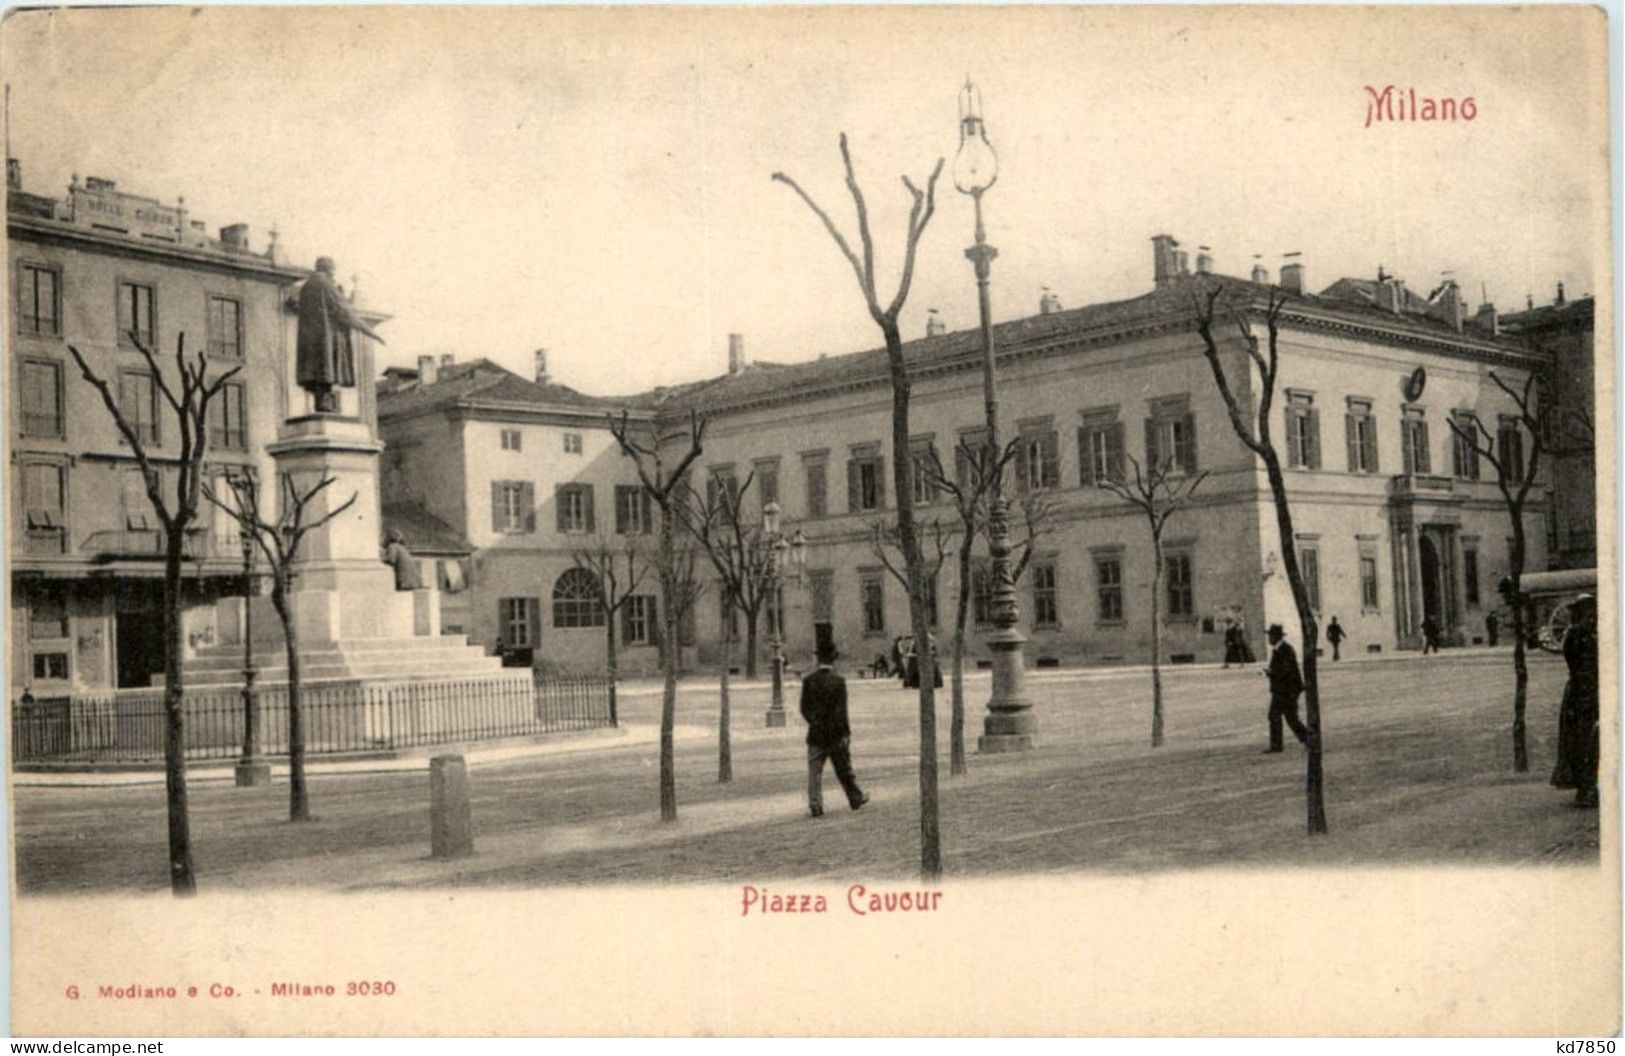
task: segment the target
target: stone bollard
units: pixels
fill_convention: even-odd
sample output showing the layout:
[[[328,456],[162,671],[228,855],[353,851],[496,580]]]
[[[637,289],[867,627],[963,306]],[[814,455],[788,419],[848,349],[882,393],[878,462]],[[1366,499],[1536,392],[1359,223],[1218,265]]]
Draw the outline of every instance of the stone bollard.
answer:
[[[431,805],[431,836],[432,858],[450,859],[468,856],[473,853],[473,834],[466,765],[462,755],[448,754],[434,757],[431,761],[430,777]]]

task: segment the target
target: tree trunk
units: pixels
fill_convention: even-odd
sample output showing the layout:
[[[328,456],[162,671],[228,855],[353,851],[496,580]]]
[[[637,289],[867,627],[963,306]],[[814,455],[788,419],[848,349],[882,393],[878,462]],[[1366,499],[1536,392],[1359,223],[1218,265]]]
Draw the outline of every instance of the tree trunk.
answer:
[[[1278,458],[1270,447],[1264,459],[1276,510],[1283,562],[1298,615],[1302,649],[1301,672],[1304,685],[1305,721],[1308,731],[1306,790],[1308,832],[1312,835],[1326,834],[1328,830],[1325,810],[1317,662],[1318,632],[1307,590],[1296,555],[1294,536],[1285,485]]]
[[[970,545],[975,536],[971,526],[966,526],[966,542],[959,555],[959,577],[952,661],[950,744],[950,776],[958,776],[967,773],[967,766],[964,736],[965,715],[964,702],[964,652],[970,592]]]
[[[302,685],[298,633],[288,607],[287,587],[279,575],[273,586],[272,599],[284,632],[287,673],[288,743],[290,798],[290,820],[296,822],[310,820],[308,797],[306,784],[302,705]]]
[[[663,661],[664,673],[660,736],[659,795],[661,821],[674,823],[677,819],[673,745],[676,697],[677,659],[680,655],[677,620],[678,598],[673,514],[664,504],[661,510],[660,542],[662,591],[664,606],[662,617],[667,645]]]
[[[617,608],[614,612],[606,609],[606,665],[609,682],[608,690],[611,725],[618,726],[618,702],[617,698],[618,678],[618,658],[615,622]]]
[[[919,773],[921,856],[922,879],[929,884],[938,881],[942,871],[940,842],[934,685],[935,657],[925,605],[923,563],[912,507],[911,460],[909,417],[910,388],[896,319],[888,315],[882,323],[887,348],[892,394],[892,456],[899,539],[904,559],[912,624],[918,660],[920,752]]]
[[[724,606],[724,614],[721,620],[719,688],[720,693],[718,743],[718,783],[727,783],[732,781],[731,746],[731,705],[730,694],[731,638],[728,625],[728,612]]]
[[[1152,650],[1151,667],[1153,696],[1152,711],[1151,744],[1153,748],[1162,746],[1164,739],[1164,723],[1161,673],[1160,668],[1161,646],[1160,593],[1163,574],[1163,551],[1160,535],[1153,531],[1153,550],[1154,566],[1150,609],[1152,625]]]
[[[183,525],[167,531],[163,591],[165,656],[165,762],[169,868],[172,892],[176,896],[195,895],[196,885],[189,829],[189,818],[185,766],[183,655],[181,571],[185,534]]]
[[[1514,773],[1528,772],[1529,764],[1526,740],[1526,711],[1528,672],[1526,658],[1526,637],[1529,629],[1526,624],[1526,613],[1521,590],[1521,578],[1526,558],[1526,540],[1522,520],[1522,502],[1508,504],[1513,533],[1509,575],[1512,587],[1514,636],[1513,660],[1515,673],[1512,734],[1514,759]]]
[[[746,664],[744,676],[748,680],[755,680],[757,676],[757,650],[759,609],[746,612]]]

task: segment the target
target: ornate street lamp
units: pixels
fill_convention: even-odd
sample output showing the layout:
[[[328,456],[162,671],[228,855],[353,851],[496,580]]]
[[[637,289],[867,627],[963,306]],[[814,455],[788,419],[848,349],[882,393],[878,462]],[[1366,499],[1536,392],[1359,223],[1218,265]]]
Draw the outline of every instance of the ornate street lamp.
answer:
[[[772,672],[772,692],[770,706],[764,718],[767,728],[781,728],[787,726],[787,714],[784,707],[783,684],[783,612],[783,585],[791,546],[781,531],[780,508],[776,502],[770,501],[762,508],[762,534],[760,544],[766,549],[767,567],[773,607]]]
[[[239,531],[244,577],[243,610],[243,682],[242,697],[244,724],[242,755],[234,770],[236,787],[248,787],[269,783],[270,767],[259,755],[258,704],[255,682],[257,673],[254,657],[252,619],[252,600],[255,593],[255,572],[256,542],[251,531],[245,527]],[[234,478],[231,483],[238,494],[242,510],[250,509],[254,493],[245,480]]]
[[[1007,513],[1000,469],[990,480],[988,533],[993,582],[991,622],[994,628],[986,640],[992,656],[992,688],[979,749],[982,753],[1031,749],[1036,722],[1024,693],[1023,635],[1017,628],[1018,614],[1010,560]],[[989,288],[991,264],[998,250],[986,241],[981,196],[995,184],[998,174],[997,157],[985,134],[980,92],[968,80],[959,96],[960,146],[952,168],[956,189],[972,197],[975,211],[975,242],[964,254],[972,262],[978,291],[987,437],[984,457],[995,467],[1001,454]]]

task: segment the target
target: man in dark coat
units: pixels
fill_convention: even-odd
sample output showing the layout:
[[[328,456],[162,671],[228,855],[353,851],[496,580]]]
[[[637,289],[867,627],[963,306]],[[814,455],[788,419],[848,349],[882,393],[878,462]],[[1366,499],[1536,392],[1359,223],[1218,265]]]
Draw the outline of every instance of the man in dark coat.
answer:
[[[1295,652],[1285,638],[1281,625],[1273,624],[1268,629],[1267,638],[1272,650],[1266,672],[1270,689],[1270,704],[1268,713],[1270,745],[1265,754],[1283,752],[1283,720],[1292,730],[1300,743],[1307,744],[1308,732],[1297,713],[1297,699],[1303,688],[1303,683]]]
[[[305,282],[299,296],[296,356],[296,382],[313,394],[317,412],[331,412],[339,409],[335,387],[355,387],[356,377],[352,332],[357,329],[382,342],[381,338],[355,314],[334,281],[335,264],[330,257],[320,257],[316,263],[316,269]]]
[[[850,729],[848,720],[846,681],[831,668],[838,655],[833,645],[820,643],[817,669],[803,679],[800,706],[800,713],[807,723],[808,793],[810,815],[815,818],[822,816],[822,774],[826,760],[833,763],[836,776],[846,794],[852,811],[860,808],[870,799],[859,787],[852,771],[850,756]]]
[[[1340,660],[1340,644],[1346,637],[1346,632],[1339,622],[1338,618],[1334,615],[1326,631],[1326,638],[1333,649],[1333,661]]]

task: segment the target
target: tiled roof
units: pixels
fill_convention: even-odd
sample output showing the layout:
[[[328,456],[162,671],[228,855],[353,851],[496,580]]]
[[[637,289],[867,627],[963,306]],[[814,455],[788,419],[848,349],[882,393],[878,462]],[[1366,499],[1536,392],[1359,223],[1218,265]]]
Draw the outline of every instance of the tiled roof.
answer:
[[[442,553],[467,554],[473,552],[472,544],[449,525],[415,502],[386,502],[382,508],[382,520],[385,531],[399,530],[404,537],[407,548],[415,554]]]
[[[439,367],[436,381],[426,385],[415,384],[408,388],[378,393],[379,415],[388,417],[478,403],[499,403],[550,408],[566,407],[587,409],[619,407],[623,402],[588,396],[566,386],[530,381],[483,357],[472,361]]]

